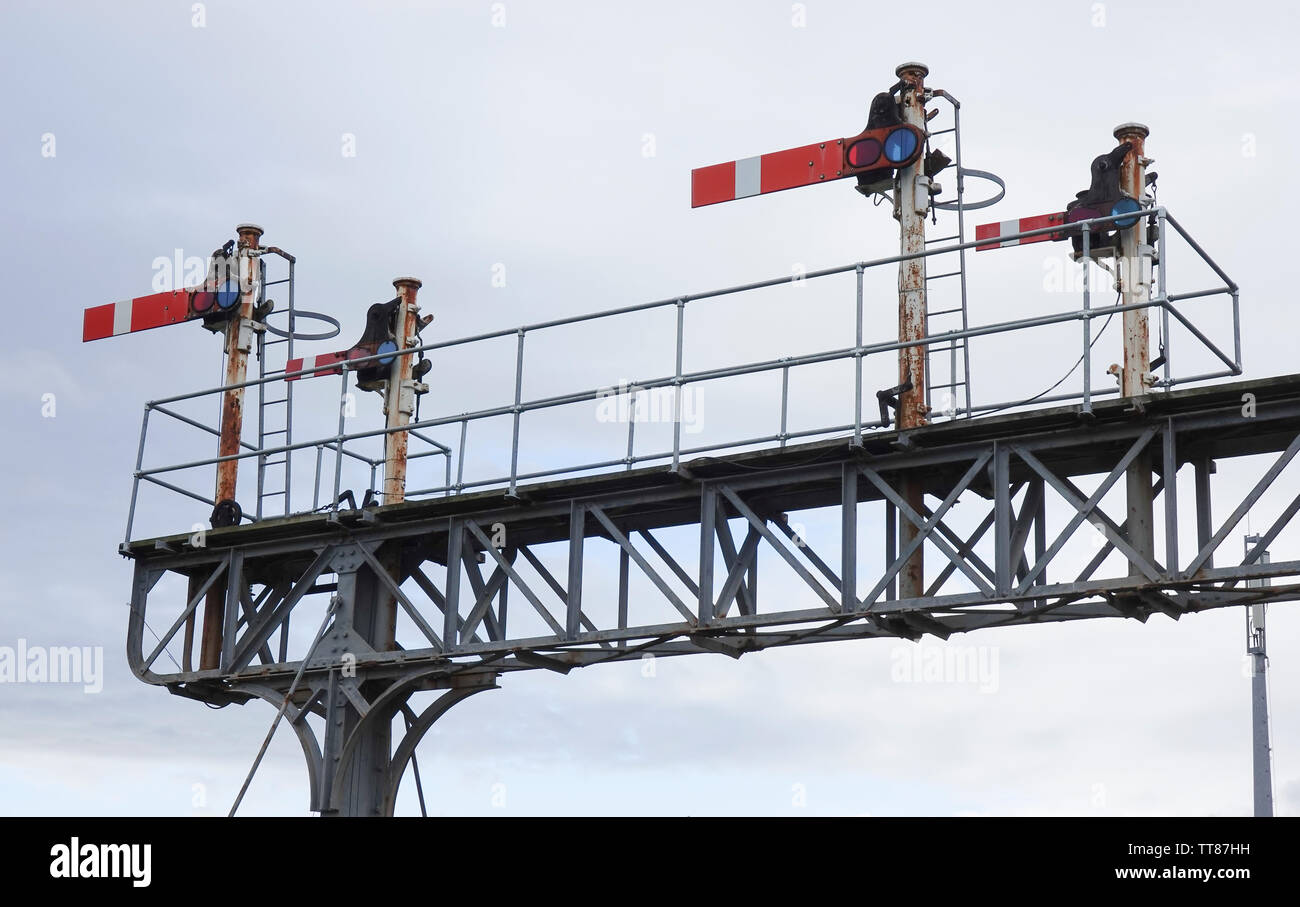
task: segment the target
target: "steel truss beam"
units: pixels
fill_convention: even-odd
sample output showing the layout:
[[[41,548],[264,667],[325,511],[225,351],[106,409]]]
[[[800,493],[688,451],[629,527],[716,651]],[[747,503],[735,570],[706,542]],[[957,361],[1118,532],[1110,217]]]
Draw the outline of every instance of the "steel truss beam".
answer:
[[[735,656],[774,647],[857,638],[919,638],[1039,622],[1188,613],[1225,606],[1300,598],[1300,559],[1258,557],[1300,513],[1300,493],[1279,487],[1283,471],[1300,451],[1300,386],[1264,406],[1248,419],[1217,396],[1212,405],[1094,415],[1033,433],[1011,420],[1001,432],[913,432],[893,445],[826,444],[772,451],[765,468],[737,468],[707,460],[685,464],[680,472],[563,483],[544,491],[451,498],[425,514],[418,502],[376,510],[374,521],[299,522],[270,537],[262,526],[210,536],[209,547],[188,549],[168,540],[137,551],[128,646],[130,664],[139,678],[212,703],[282,698],[302,668],[288,715],[312,768],[313,807],[323,812],[391,812],[399,781],[420,737],[447,708],[510,671],[543,668],[562,672],[611,661],[711,652]],[[219,580],[228,591],[219,669],[160,673],[157,663]],[[1164,556],[1140,550],[1123,521],[1106,514],[1103,504],[1134,461],[1152,463],[1152,492],[1163,499]],[[1290,501],[1251,552],[1223,566],[1226,539],[1251,507],[1269,492]],[[168,571],[190,577],[186,599],[158,643],[145,650],[143,631],[153,589]],[[287,628],[292,613],[329,592],[340,605],[319,648],[295,653]],[[1236,502],[1222,485],[1214,495],[1232,510],[1216,531],[1210,505],[1211,463],[1230,459],[1257,472]],[[838,515],[839,551],[801,537],[786,515],[793,509]],[[897,598],[896,578],[922,547],[932,570],[924,597]],[[1080,570],[1064,554],[1087,523],[1105,542]],[[1178,513],[1196,516],[1196,551],[1179,557]],[[780,595],[759,595],[759,556],[774,557],[763,576],[785,573]],[[433,688],[446,692],[424,712],[403,711],[412,693]],[[918,510],[901,490],[910,483],[922,486],[930,500]],[[388,615],[398,642],[390,646],[376,629],[375,615]],[[1123,557],[1121,575],[1097,577],[1112,552]],[[650,586],[647,595],[630,592],[633,563]],[[864,556],[873,549],[884,554],[874,575],[864,575]],[[392,748],[387,733],[400,714],[407,736]],[[532,611],[509,613],[510,592],[526,598]],[[1189,495],[1179,492],[1179,469],[1194,473]],[[1048,527],[1049,502],[1069,517]],[[307,723],[313,717],[325,725],[320,745]],[[1273,577],[1273,585],[1245,587],[1245,579]],[[1097,477],[1091,494],[1080,489],[1080,476]],[[952,523],[959,503],[968,522],[962,530]],[[901,534],[899,519],[916,528]],[[281,633],[278,655],[269,645]]]

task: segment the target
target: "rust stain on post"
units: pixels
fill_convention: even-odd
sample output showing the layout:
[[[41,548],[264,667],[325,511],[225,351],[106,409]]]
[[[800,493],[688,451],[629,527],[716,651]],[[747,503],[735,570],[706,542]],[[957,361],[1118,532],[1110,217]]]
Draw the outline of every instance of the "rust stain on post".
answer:
[[[396,356],[392,365],[385,400],[388,428],[408,425],[414,410],[413,353]],[[383,503],[388,504],[404,501],[409,438],[407,431],[397,431],[386,435],[385,454],[384,491]],[[392,281],[401,301],[396,317],[396,341],[400,350],[414,344],[417,336],[419,313],[416,297],[422,283],[418,278],[404,277]]]

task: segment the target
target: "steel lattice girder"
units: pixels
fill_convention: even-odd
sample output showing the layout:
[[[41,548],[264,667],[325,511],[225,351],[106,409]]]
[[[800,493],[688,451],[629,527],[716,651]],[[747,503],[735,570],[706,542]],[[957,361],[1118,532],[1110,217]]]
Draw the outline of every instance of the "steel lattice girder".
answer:
[[[1279,475],[1300,449],[1300,384],[1297,377],[1246,418],[1234,393],[1183,394],[1177,407],[1150,402],[1145,412],[1100,411],[1095,422],[1038,413],[967,423],[968,430],[875,437],[859,449],[840,441],[758,453],[744,463],[696,460],[674,474],[648,470],[519,489],[515,498],[484,494],[379,508],[370,520],[298,518],[209,534],[207,548],[186,548],[181,536],[137,544],[128,656],[140,678],[204,698],[244,698],[287,687],[305,653],[288,651],[290,616],[310,595],[346,593],[320,577],[359,571],[375,577],[381,594],[412,623],[420,645],[392,652],[367,644],[347,623],[347,602],[331,628],[334,652],[317,651],[305,666],[300,708],[321,699],[343,650],[355,660],[357,681],[341,689],[363,711],[362,683],[419,674],[426,689],[455,686],[457,677],[539,668],[563,671],[606,661],[710,651],[737,655],[770,647],[852,638],[938,635],[1026,623],[1187,612],[1250,602],[1300,598],[1300,562],[1282,558],[1260,565],[1258,556],[1300,512],[1298,494],[1242,562],[1215,568],[1213,557],[1253,503],[1275,488]],[[1103,513],[1100,502],[1138,455],[1149,455],[1165,521],[1164,551],[1136,551],[1125,524]],[[221,580],[229,591],[220,669],[160,673],[157,660],[193,617],[209,586]],[[594,538],[613,544],[619,555],[617,622],[599,627],[581,601],[585,543]],[[885,570],[859,589],[860,535],[855,514],[869,502],[884,503],[887,518],[916,526],[916,540],[899,549],[887,532]],[[1212,525],[1206,481],[1212,460],[1246,457],[1267,461],[1253,486],[1216,530]],[[764,547],[784,560],[812,595],[798,607],[765,613],[759,605],[757,552]],[[190,593],[181,614],[146,652],[143,633],[150,591],[167,571],[190,576]],[[841,551],[819,551],[795,534],[784,513],[816,507],[841,510]],[[1048,582],[1048,569],[1085,521],[1103,534],[1106,544],[1072,580]],[[895,577],[914,549],[923,543],[943,557],[942,568],[922,597],[897,599]],[[686,564],[655,536],[657,529],[696,526],[699,559]],[[988,501],[989,514],[965,536],[944,521],[957,498]],[[551,632],[512,637],[507,594],[519,595]],[[1196,553],[1179,557],[1179,510],[1197,514]],[[1092,575],[1114,548],[1131,563],[1134,575],[1097,579]],[[919,481],[938,503],[917,513],[897,489],[907,480]],[[556,542],[567,547],[567,570],[554,575],[535,549]],[[1049,497],[1073,511],[1049,542],[1044,503]],[[1197,471],[1196,495],[1179,494],[1175,474],[1188,463]],[[633,601],[627,577],[635,567],[656,591]],[[1084,494],[1073,480],[1083,474],[1103,477],[1093,494]],[[1292,577],[1292,581],[1247,589],[1243,579]],[[728,521],[739,519],[747,530],[738,545]],[[991,564],[975,552],[981,542],[994,550]],[[448,567],[438,582],[424,566]],[[954,578],[974,588],[953,592]],[[502,528],[509,544],[492,543]]]

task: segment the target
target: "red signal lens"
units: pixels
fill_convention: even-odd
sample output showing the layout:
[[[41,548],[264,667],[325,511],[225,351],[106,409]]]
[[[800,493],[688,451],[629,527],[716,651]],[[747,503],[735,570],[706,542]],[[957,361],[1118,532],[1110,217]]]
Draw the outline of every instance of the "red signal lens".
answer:
[[[856,168],[873,166],[881,158],[883,149],[880,141],[874,138],[867,138],[853,144],[849,147],[847,156],[849,165]]]

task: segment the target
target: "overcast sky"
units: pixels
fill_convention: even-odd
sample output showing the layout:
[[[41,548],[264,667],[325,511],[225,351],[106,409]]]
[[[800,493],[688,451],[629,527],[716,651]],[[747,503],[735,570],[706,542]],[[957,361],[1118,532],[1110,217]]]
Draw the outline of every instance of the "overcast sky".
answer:
[[[1282,268],[1295,175],[1295,9],[1278,3],[928,3],[904,20],[876,5],[828,0],[617,5],[588,2],[345,3],[7,2],[0,9],[0,70],[5,88],[3,255],[8,317],[0,375],[8,517],[0,530],[0,644],[103,646],[103,691],[53,684],[0,685],[0,814],[225,814],[273,714],[264,704],[215,711],[134,680],[123,658],[131,564],[118,556],[143,402],[217,384],[219,341],[193,324],[81,345],[83,308],[149,292],[161,259],[205,256],[248,220],[298,258],[297,305],[340,317],[344,336],[303,350],[343,349],[359,337],[367,305],[391,297],[394,276],[422,277],[421,305],[436,316],[430,341],[895,254],[897,225],[843,182],[703,209],[689,208],[690,168],[859,132],[872,95],[891,86],[897,63],[919,59],[962,104],[965,165],[1001,174],[1008,195],[972,224],[1062,210],[1121,121],[1146,122],[1162,201],[1241,285],[1246,378],[1295,372],[1293,293]],[[1250,809],[1250,716],[1240,609],[1189,616],[999,630],[948,641],[997,665],[993,684],[897,682],[911,645],[880,640],[812,646],[732,659],[711,655],[605,667],[563,676],[528,671],[452,710],[419,749],[424,786],[434,814],[1247,814]],[[851,283],[720,304],[691,323],[688,369],[852,344]],[[535,396],[672,373],[671,324],[649,318],[536,341],[526,391]],[[988,253],[970,265],[970,320],[978,325],[1078,304],[1051,286],[1065,266],[1060,244]],[[984,342],[972,351],[972,385],[982,403],[1024,397],[1051,384],[1078,354],[1077,326],[1050,335]],[[1283,604],[1269,613],[1277,811],[1300,813],[1300,620]],[[441,361],[422,413],[454,414],[511,392],[514,342]],[[620,455],[616,437],[585,414],[537,424],[520,457],[527,468]],[[297,743],[282,729],[241,813],[306,814],[306,775]],[[712,439],[777,429],[772,384],[703,394],[701,432]],[[792,382],[793,424],[844,421],[845,374],[829,370]],[[144,499],[141,530],[181,531],[206,514],[161,493]],[[869,339],[889,340],[896,312],[890,271],[868,302]],[[508,464],[508,438],[487,428],[467,458],[470,471]],[[303,420],[321,426],[334,417],[327,393],[304,389]],[[1186,289],[1211,284],[1183,250],[1169,264]],[[763,594],[804,603],[811,594],[774,573]],[[1115,327],[1099,344],[1094,383],[1120,355]],[[1221,300],[1196,310],[1219,339],[1228,338]],[[373,397],[360,401],[357,428],[382,424]],[[1294,532],[1274,545],[1274,559],[1296,556]],[[1283,503],[1268,500],[1252,516],[1256,528]],[[416,809],[408,782],[400,810]]]

